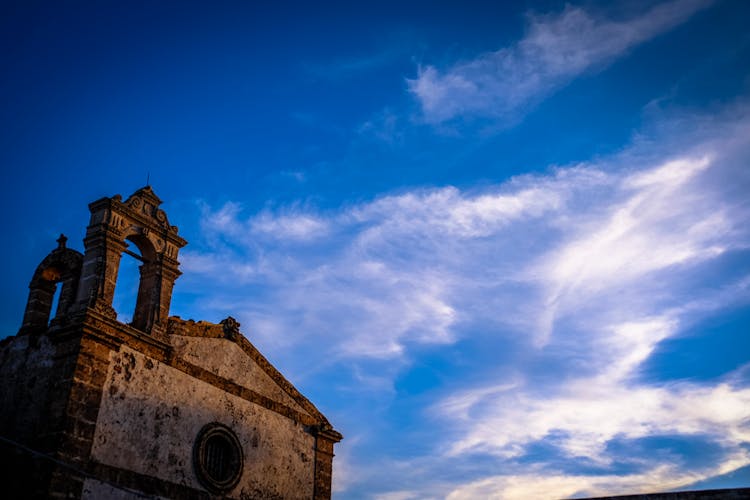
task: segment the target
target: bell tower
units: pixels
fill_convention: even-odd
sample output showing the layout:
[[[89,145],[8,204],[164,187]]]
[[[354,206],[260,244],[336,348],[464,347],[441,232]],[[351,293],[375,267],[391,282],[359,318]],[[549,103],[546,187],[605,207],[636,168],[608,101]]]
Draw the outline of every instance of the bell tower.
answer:
[[[116,319],[117,313],[113,307],[113,301],[121,257],[124,252],[143,262],[140,266],[140,282],[131,327],[146,333],[158,336],[165,335],[173,287],[176,279],[180,277],[178,251],[188,243],[177,234],[179,228],[170,225],[165,212],[159,208],[162,202],[155,194],[149,185],[138,190],[123,202],[120,195],[99,199],[89,205],[91,216],[84,241],[85,248],[74,310],[82,311],[91,308],[111,319]],[[140,255],[128,249],[130,242],[140,251]]]

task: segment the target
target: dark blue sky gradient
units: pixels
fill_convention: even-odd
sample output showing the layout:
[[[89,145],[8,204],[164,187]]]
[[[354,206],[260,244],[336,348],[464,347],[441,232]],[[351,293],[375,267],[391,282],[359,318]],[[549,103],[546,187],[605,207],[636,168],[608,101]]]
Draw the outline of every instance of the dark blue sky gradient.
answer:
[[[584,13],[595,28],[620,20],[634,33],[655,22],[654,2],[471,1],[467,2],[116,2],[23,0],[0,3],[0,150],[5,274],[0,290],[0,337],[16,333],[23,313],[28,281],[61,232],[81,251],[90,201],[119,193],[126,196],[150,181],[171,221],[188,241],[171,312],[216,322],[231,313],[241,319],[244,333],[326,413],[347,438],[338,450],[337,495],[341,498],[417,498],[476,498],[475,481],[485,480],[507,493],[509,477],[533,486],[563,476],[578,482],[566,494],[616,494],[627,488],[610,477],[647,481],[660,464],[678,464],[671,476],[707,477],[698,486],[750,485],[748,435],[730,412],[750,388],[750,239],[747,232],[750,68],[750,3],[738,0],[669,3],[690,13],[641,37],[576,71],[549,73],[565,52],[554,43],[545,57],[522,50],[534,25],[561,45],[579,35],[605,45],[618,36],[560,27],[568,13]],[[607,381],[616,415],[628,413],[633,401],[664,400],[625,432],[616,418],[602,420],[599,449],[576,425],[599,410],[586,388]],[[672,406],[691,396],[728,414],[719,431],[684,430],[706,418]],[[132,262],[118,286],[118,307],[131,310],[137,270]],[[646,353],[620,379],[606,370],[641,349]],[[657,169],[674,158],[684,159],[688,182]],[[436,121],[427,106],[429,97],[460,111]],[[492,92],[507,79],[518,79],[519,100]],[[431,69],[437,75],[430,97],[413,90]],[[736,457],[737,473],[716,472],[711,466],[728,460]],[[500,429],[516,411],[527,429]],[[703,155],[711,160],[708,173],[688,173]],[[545,427],[544,412],[554,412],[561,423]],[[705,396],[724,386],[734,389],[721,398]],[[632,337],[616,332],[629,322],[636,325]],[[638,184],[643,172],[666,177]],[[565,412],[580,403],[580,420]],[[326,360],[320,367],[309,364],[312,354]],[[492,106],[511,102],[510,113]]]

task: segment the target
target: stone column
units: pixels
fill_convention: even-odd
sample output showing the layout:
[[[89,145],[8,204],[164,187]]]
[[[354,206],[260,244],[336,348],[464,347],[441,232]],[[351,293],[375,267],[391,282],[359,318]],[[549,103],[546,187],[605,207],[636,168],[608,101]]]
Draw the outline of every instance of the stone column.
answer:
[[[342,439],[342,435],[326,425],[317,431],[315,435],[315,462],[314,485],[314,500],[329,500],[331,497],[332,475],[332,463],[334,455],[334,444],[338,442]]]
[[[122,223],[122,217],[112,213],[112,204],[115,199],[104,198],[89,205],[91,212],[91,218],[84,241],[85,250],[76,303],[76,309],[94,308],[99,312],[116,320],[117,313],[112,306],[121,256],[127,246],[119,230]]]
[[[80,498],[85,477],[77,471],[85,471],[89,462],[103,390],[108,371],[111,346],[101,343],[95,339],[84,336],[80,340],[80,349],[76,359],[70,383],[70,390],[61,425],[58,449],[56,459],[69,466],[58,465],[53,468],[48,492],[49,498]]]
[[[47,329],[50,313],[51,306],[56,288],[56,283],[44,280],[40,280],[37,282],[33,282],[30,286],[30,290],[21,328],[20,332],[27,333],[31,333],[39,331],[43,331]]]

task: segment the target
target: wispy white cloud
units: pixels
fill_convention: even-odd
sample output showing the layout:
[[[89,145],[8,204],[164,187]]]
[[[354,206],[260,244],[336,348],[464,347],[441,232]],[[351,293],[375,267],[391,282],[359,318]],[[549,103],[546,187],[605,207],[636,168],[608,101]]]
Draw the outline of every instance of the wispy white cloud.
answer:
[[[376,494],[374,497],[375,500],[415,500],[419,499],[424,498],[422,494],[415,491],[411,491],[406,490],[402,491],[391,492],[380,494]]]
[[[211,254],[185,252],[184,267],[194,273],[214,273],[219,269],[230,270],[223,275],[234,284],[262,283],[276,289],[283,295],[287,310],[276,320],[287,325],[274,328],[260,316],[257,303],[248,306],[251,322],[273,330],[299,330],[300,326],[334,340],[335,350],[345,356],[393,357],[401,355],[405,342],[444,344],[455,340],[454,326],[460,319],[452,300],[462,271],[453,267],[473,266],[472,262],[462,263],[448,250],[449,239],[456,244],[490,236],[513,221],[538,217],[559,206],[561,194],[551,187],[542,186],[512,191],[466,195],[451,187],[388,196],[326,216],[299,213],[271,215],[268,211],[243,220],[237,204],[227,204],[215,211],[205,211],[203,228],[210,240],[216,242],[232,241],[234,245],[216,245],[216,252]],[[257,252],[257,237],[265,239],[262,255]],[[338,325],[335,331],[320,331],[330,324]],[[323,251],[328,253],[324,262],[316,257]],[[296,252],[290,248],[303,242]],[[242,307],[235,298],[231,304]]]
[[[530,15],[526,35],[514,45],[481,55],[472,60],[460,62],[443,71],[431,65],[420,67],[418,77],[408,81],[410,90],[420,103],[424,119],[428,123],[437,124],[459,117],[488,117],[508,120],[585,72],[602,66],[620,57],[630,49],[684,22],[699,10],[711,4],[711,0],[675,0],[659,4],[640,14],[621,20],[608,19],[568,4],[560,14]]]
[[[723,242],[732,225],[720,204],[715,204],[694,181],[696,176],[711,165],[709,157],[687,157],[668,161],[661,165],[618,179],[619,187],[611,203],[597,207],[600,212],[591,217],[582,216],[565,232],[571,235],[570,239],[553,248],[528,272],[544,283],[546,291],[545,311],[538,329],[540,343],[545,343],[556,316],[581,307],[581,303],[596,295],[602,300],[602,295],[609,290],[617,290],[619,300],[629,312],[631,303],[619,288],[660,270],[670,269],[676,265],[709,259],[722,253],[725,249]]]
[[[683,290],[680,285],[700,272],[701,265],[718,259],[727,252],[747,250],[748,236],[740,221],[749,215],[747,203],[731,195],[727,179],[747,185],[747,178],[730,166],[747,151],[747,145],[736,150],[736,140],[745,131],[744,123],[736,125],[727,139],[728,153],[712,139],[698,145],[691,154],[640,169],[631,168],[615,177],[606,199],[577,206],[578,218],[561,217],[558,223],[565,234],[519,274],[538,280],[541,292],[535,331],[537,348],[554,358],[559,354],[571,364],[559,383],[540,387],[522,376],[509,387],[506,383],[490,383],[451,395],[434,408],[453,427],[462,428],[445,452],[453,458],[486,453],[507,461],[524,455],[534,444],[547,441],[569,459],[590,461],[606,468],[623,458],[607,447],[614,440],[635,440],[656,436],[688,436],[710,441],[724,450],[711,467],[667,466],[663,457],[642,457],[641,471],[616,476],[560,474],[548,469],[542,474],[511,473],[478,481],[457,489],[450,498],[515,498],[569,496],[581,491],[591,495],[658,491],[680,487],[750,464],[748,414],[750,390],[737,374],[748,370],[746,366],[714,383],[678,381],[646,384],[638,380],[638,370],[663,340],[680,334],[695,318],[750,301],[749,276],[725,276],[721,287],[698,291]]]
[[[192,272],[215,275],[220,268],[235,286],[261,283],[272,293],[262,301],[277,308],[276,295],[285,297],[277,326],[253,296],[247,306],[249,316],[269,330],[298,330],[301,324],[306,331],[332,338],[341,354],[386,357],[401,355],[404,342],[451,343],[466,322],[514,325],[539,347],[547,344],[557,321],[586,310],[588,321],[607,329],[626,321],[635,309],[647,318],[659,313],[652,306],[671,291],[661,288],[663,271],[680,274],[745,243],[746,234],[739,234],[741,214],[736,198],[723,198],[722,183],[706,188],[707,179],[723,175],[725,161],[712,137],[694,148],[662,161],[625,154],[608,165],[581,165],[553,170],[547,175],[517,177],[502,185],[467,193],[452,187],[415,190],[324,213],[297,207],[244,216],[240,203],[228,203],[215,210],[205,207],[202,228],[213,249],[210,253],[185,252],[184,267]],[[745,128],[726,129],[725,141],[733,141]],[[325,324],[338,324],[337,332],[325,331]],[[499,319],[493,307],[507,310]],[[653,294],[644,305],[644,291]],[[593,302],[599,306],[593,311],[587,310]]]
[[[446,498],[452,500],[484,498],[489,499],[529,499],[562,498],[611,495],[614,491],[632,494],[672,490],[693,482],[702,477],[715,476],[735,470],[748,462],[748,457],[745,453],[727,459],[723,464],[706,468],[698,473],[685,472],[675,465],[663,464],[646,473],[623,476],[609,475],[590,475],[530,473],[511,476],[493,476],[464,485],[450,492]]]
[[[281,213],[272,213],[268,211],[264,211],[244,221],[240,220],[243,205],[235,202],[227,202],[219,209],[214,211],[205,206],[201,226],[203,232],[210,237],[220,236],[227,239],[241,242],[246,245],[254,239],[261,237],[266,238],[284,240],[306,240],[315,239],[325,235],[328,229],[327,222],[319,216],[299,209],[291,209]]]
[[[522,176],[476,191],[445,188],[414,189],[325,212],[298,206],[246,215],[239,203],[204,209],[205,250],[185,254],[185,274],[223,280],[228,293],[203,306],[208,310],[231,308],[263,348],[325,360],[309,370],[325,371],[327,364],[350,363],[348,381],[338,389],[350,399],[356,391],[392,395],[392,379],[423,347],[458,346],[457,341],[480,337],[485,349],[525,353],[504,359],[503,376],[481,384],[456,381],[450,394],[430,403],[431,423],[440,427],[445,440],[433,459],[464,462],[480,453],[506,465],[525,456],[534,445],[544,442],[565,459],[593,464],[605,471],[622,460],[608,446],[611,442],[667,435],[690,436],[706,440],[722,450],[712,467],[668,466],[660,456],[641,462],[633,472],[598,475],[565,474],[542,462],[533,474],[512,470],[455,488],[454,497],[522,497],[538,490],[605,492],[632,490],[636,484],[653,490],[682,485],[750,463],[743,447],[750,439],[746,409],[750,404],[750,390],[737,372],[711,382],[681,381],[643,382],[638,372],[662,342],[680,335],[698,319],[750,301],[750,276],[713,275],[710,266],[750,247],[749,208],[745,195],[750,183],[743,160],[750,149],[747,109],[662,139],[660,152],[639,146],[600,162],[555,168],[544,174]],[[393,484],[393,497],[441,495],[404,484]],[[553,367],[554,378],[539,385],[531,360]],[[494,366],[473,366],[478,373],[497,373]],[[435,463],[422,466],[425,476],[435,471]],[[701,278],[711,277],[711,288],[699,285]],[[355,457],[348,467],[357,474]]]
[[[538,442],[555,433],[560,436],[558,445],[569,457],[580,457],[605,464],[613,457],[607,455],[606,444],[615,438],[633,439],[663,435],[696,435],[707,436],[739,452],[742,444],[750,441],[746,409],[750,403],[750,389],[723,384],[708,386],[689,384],[675,384],[653,387],[630,387],[619,378],[610,379],[606,372],[594,377],[569,380],[559,394],[547,397],[533,394],[533,389],[495,393],[491,396],[479,398],[476,403],[481,409],[467,407],[462,415],[452,411],[444,412],[445,417],[454,420],[462,417],[467,425],[461,427],[470,430],[466,436],[455,442],[449,451],[450,455],[481,452],[508,458],[522,455],[530,443]],[[465,399],[475,397],[472,393],[458,397]],[[750,464],[750,455],[746,455],[746,462],[740,465]],[[454,405],[452,398],[447,403],[449,408]]]
[[[327,230],[327,226],[326,222],[315,216],[306,214],[296,215],[288,215],[280,216],[266,212],[253,219],[250,224],[250,232],[256,234],[262,234],[278,238],[287,239],[296,239],[305,240],[324,236]]]

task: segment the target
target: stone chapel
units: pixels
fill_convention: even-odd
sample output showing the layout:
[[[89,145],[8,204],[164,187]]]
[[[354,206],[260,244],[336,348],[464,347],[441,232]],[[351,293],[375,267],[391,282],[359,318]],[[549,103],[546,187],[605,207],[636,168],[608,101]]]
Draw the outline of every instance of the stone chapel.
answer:
[[[238,322],[229,317],[217,324],[168,316],[173,287],[179,275],[178,251],[187,244],[160,208],[161,201],[147,185],[123,201],[120,195],[100,199],[88,205],[91,213],[82,253],[68,247],[64,236],[33,272],[23,322],[17,334],[0,341],[0,471],[2,498],[128,499],[143,498],[176,499],[327,499],[331,494],[333,447],[342,437],[314,405],[299,392],[240,332]],[[140,286],[131,323],[119,322],[113,304],[120,260],[124,252],[140,260]]]

